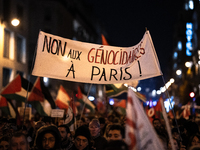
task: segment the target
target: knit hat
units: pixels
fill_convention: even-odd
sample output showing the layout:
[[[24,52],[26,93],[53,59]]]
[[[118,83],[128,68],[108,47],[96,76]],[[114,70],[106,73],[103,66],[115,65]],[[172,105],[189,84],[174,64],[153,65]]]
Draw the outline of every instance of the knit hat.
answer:
[[[76,129],[74,139],[78,136],[83,136],[87,138],[89,142],[91,138],[91,137],[89,129],[85,126],[80,126],[80,127]]]
[[[98,119],[93,119],[89,124],[89,126],[95,126],[100,127],[100,123]]]

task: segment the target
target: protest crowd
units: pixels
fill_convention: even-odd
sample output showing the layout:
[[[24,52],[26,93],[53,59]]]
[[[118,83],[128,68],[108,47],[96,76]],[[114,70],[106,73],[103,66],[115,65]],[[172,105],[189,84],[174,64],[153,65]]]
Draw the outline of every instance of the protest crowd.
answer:
[[[17,120],[12,118],[10,119],[1,117],[0,122],[0,150],[44,150],[111,150],[129,150],[128,146],[125,141],[125,134],[126,116],[115,112],[114,112],[106,117],[97,114],[85,116],[77,115],[76,120],[70,127],[65,123],[65,117],[61,118],[42,117],[37,112],[31,120],[25,120],[21,125],[17,125]],[[171,130],[175,147],[176,150],[193,150],[200,149],[200,139],[199,126],[198,122],[195,122],[195,118],[190,116],[191,117],[187,120],[182,117],[176,121],[178,121],[178,129],[174,119],[169,118],[170,122]],[[152,124],[160,140],[163,145],[164,149],[168,150],[172,149],[167,131],[162,119],[154,118]]]

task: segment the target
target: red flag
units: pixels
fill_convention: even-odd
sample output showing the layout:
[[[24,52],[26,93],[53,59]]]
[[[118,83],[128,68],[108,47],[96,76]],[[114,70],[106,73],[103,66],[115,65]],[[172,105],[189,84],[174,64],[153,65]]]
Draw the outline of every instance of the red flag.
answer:
[[[56,98],[55,104],[56,102],[57,107],[59,107],[61,109],[65,109],[67,113],[67,111],[69,106],[69,104],[71,100],[70,96],[68,94],[62,85],[61,84]]]
[[[155,114],[154,108],[152,107],[153,108],[149,108],[149,106],[146,106],[145,109],[145,111],[151,123],[152,123],[152,122],[154,118],[153,118]]]
[[[104,35],[102,34],[101,33],[102,41],[102,45],[109,45]]]
[[[155,118],[157,118],[161,120],[162,119],[163,119],[162,111],[161,100],[163,101],[162,97],[160,97],[158,101],[156,106],[154,108],[155,114]]]

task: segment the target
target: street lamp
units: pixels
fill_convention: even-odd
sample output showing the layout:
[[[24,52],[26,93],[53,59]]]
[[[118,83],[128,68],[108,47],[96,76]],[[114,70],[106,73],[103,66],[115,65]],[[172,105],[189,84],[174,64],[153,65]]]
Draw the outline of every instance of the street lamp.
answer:
[[[11,21],[11,24],[14,26],[18,26],[20,23],[19,19],[15,18]]]
[[[188,69],[189,68],[192,66],[192,62],[186,62],[185,65]]]
[[[182,73],[182,72],[179,68],[176,72],[177,75],[181,75]]]

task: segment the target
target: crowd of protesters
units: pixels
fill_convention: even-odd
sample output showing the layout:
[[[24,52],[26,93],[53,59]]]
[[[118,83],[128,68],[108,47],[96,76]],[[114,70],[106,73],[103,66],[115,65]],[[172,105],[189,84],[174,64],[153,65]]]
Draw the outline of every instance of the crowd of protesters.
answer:
[[[115,114],[108,115],[108,117],[96,115],[92,116],[82,116],[78,115],[75,120],[73,125],[69,126],[65,122],[65,118],[61,118],[41,117],[37,114],[32,120],[25,120],[21,125],[17,125],[17,119],[0,118],[0,150],[67,150],[128,150],[128,146],[125,142],[125,131],[126,117],[122,115],[113,115]],[[174,146],[176,150],[195,150],[200,149],[200,138],[199,127],[197,123],[193,117],[188,120],[182,118],[177,120],[170,119],[171,133],[173,137]],[[151,122],[159,138],[163,145],[165,150],[171,150],[172,148],[167,130],[164,121],[156,118]]]

